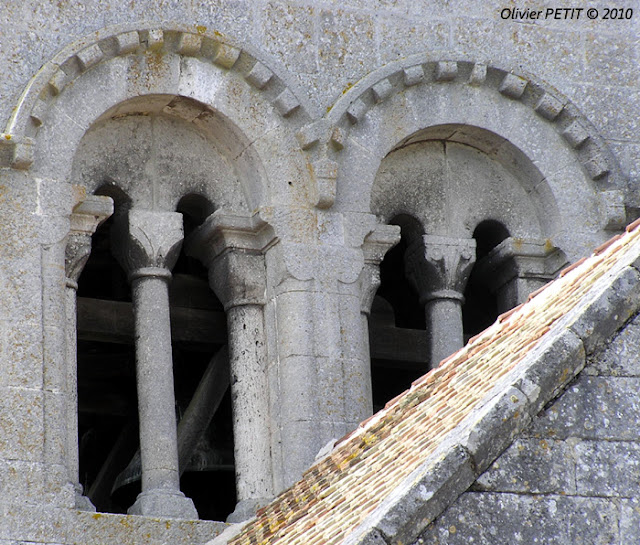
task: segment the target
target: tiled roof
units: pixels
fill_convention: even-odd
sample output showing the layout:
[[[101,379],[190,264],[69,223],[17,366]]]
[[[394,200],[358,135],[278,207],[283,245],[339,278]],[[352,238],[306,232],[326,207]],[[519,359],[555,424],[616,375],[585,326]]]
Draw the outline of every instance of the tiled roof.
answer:
[[[261,510],[229,543],[235,545],[278,544],[325,545],[355,542],[349,537],[405,482],[473,411],[495,397],[496,385],[506,384],[504,376],[517,374],[519,365],[544,338],[569,326],[561,319],[586,302],[596,292],[611,284],[616,276],[640,256],[640,229],[635,221],[626,232],[597,249],[592,256],[569,267],[558,278],[530,297],[528,302],[501,316],[494,324],[413,384],[411,388],[390,402],[380,411],[339,442],[331,453],[305,472],[301,480],[278,496],[271,504]]]

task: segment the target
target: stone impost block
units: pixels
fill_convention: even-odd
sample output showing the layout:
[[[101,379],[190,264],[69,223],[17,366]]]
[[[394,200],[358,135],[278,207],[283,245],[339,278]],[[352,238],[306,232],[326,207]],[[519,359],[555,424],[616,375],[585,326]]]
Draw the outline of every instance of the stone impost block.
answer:
[[[482,85],[485,83],[487,75],[487,65],[482,63],[476,63],[473,67],[470,75],[469,82],[472,85],[477,86]]]
[[[446,450],[442,458],[426,463],[406,479],[395,493],[378,508],[377,521],[373,524],[390,543],[412,543],[426,526],[430,523],[465,490],[472,484],[476,477],[469,453],[459,446],[455,446]]]
[[[244,305],[264,305],[266,301],[266,277],[264,257],[261,253],[235,249],[229,249],[216,258],[210,265],[209,276],[212,288],[227,310],[233,307]]]
[[[535,107],[535,111],[544,118],[551,121],[555,120],[564,108],[563,102],[549,93],[545,93],[539,100]]]
[[[171,270],[176,262],[182,245],[183,235],[182,214],[132,209],[127,213],[116,218],[112,232],[112,245],[115,249],[114,254],[123,267],[130,275],[141,268],[155,268]]]
[[[415,287],[419,294],[422,304],[434,298],[438,298],[437,293],[443,292],[460,294],[457,298],[461,298],[475,260],[475,251],[476,243],[474,239],[462,239],[429,235],[424,235],[409,245],[405,254],[405,261],[406,273],[409,280]]]
[[[404,69],[403,74],[404,78],[404,82],[406,86],[412,86],[420,83],[425,80],[425,75],[424,70],[422,65],[416,65]]]
[[[264,89],[273,77],[273,73],[268,67],[257,61],[245,77],[246,81],[250,83],[254,87],[258,89]]]
[[[92,67],[103,59],[104,55],[98,44],[94,44],[78,52],[77,57],[81,70],[85,71]]]
[[[229,45],[220,43],[217,48],[212,60],[217,65],[221,67],[226,69],[230,69],[234,66],[240,55],[240,51],[239,49]]]
[[[202,36],[200,35],[185,32],[180,34],[177,46],[177,53],[188,56],[194,56],[198,54],[202,46]]]
[[[278,111],[283,117],[287,117],[291,115],[299,108],[300,104],[297,99],[289,89],[284,89],[278,96],[274,101],[274,105]]]
[[[351,105],[347,110],[347,116],[351,124],[355,125],[361,121],[364,117],[368,109],[367,105],[361,98],[357,98]]]
[[[140,44],[140,39],[139,35],[137,31],[133,31],[119,34],[115,37],[116,46],[118,55],[124,55],[135,52],[139,48]]]
[[[441,61],[436,64],[435,71],[435,77],[436,81],[450,81],[454,80],[457,76],[458,72],[458,66],[457,62],[453,61]]]
[[[611,284],[584,308],[578,308],[565,317],[567,324],[576,335],[581,338],[587,354],[591,354],[600,345],[609,339],[638,309],[640,298],[640,274],[634,267],[625,267],[617,276]]]
[[[228,249],[244,250],[256,253],[263,253],[277,241],[273,228],[257,214],[250,216],[243,216],[232,214],[224,210],[219,209],[206,219],[204,223],[192,233],[186,242],[185,249],[187,254],[200,260],[206,267],[210,267],[212,261]]]
[[[519,99],[523,94],[528,82],[524,79],[511,73],[507,73],[501,83],[498,89],[501,94],[513,99]]]
[[[589,139],[589,135],[586,129],[582,125],[579,121],[575,120],[568,125],[564,130],[562,134],[566,141],[575,149],[580,147]]]
[[[391,95],[393,91],[393,87],[390,81],[386,78],[373,85],[372,89],[374,100],[378,103],[383,101]]]

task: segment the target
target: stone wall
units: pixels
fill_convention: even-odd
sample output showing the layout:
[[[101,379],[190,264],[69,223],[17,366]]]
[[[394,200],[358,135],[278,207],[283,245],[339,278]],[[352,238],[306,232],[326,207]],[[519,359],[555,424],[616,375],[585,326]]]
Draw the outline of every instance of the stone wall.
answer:
[[[447,544],[552,543],[626,544],[638,542],[640,496],[637,483],[640,479],[640,404],[636,395],[640,384],[640,317],[636,316],[608,345],[591,358],[587,366],[561,396],[547,406],[534,421],[531,427],[512,444],[477,481],[469,491],[463,494],[424,532],[417,542],[421,544]]]

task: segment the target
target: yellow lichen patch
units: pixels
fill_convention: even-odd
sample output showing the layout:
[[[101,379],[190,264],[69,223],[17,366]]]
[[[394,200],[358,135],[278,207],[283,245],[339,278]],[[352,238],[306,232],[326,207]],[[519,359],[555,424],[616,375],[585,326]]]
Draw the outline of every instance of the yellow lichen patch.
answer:
[[[201,35],[205,33],[207,31],[207,27],[203,25],[197,25],[196,28],[197,32]]]
[[[3,135],[6,140],[11,140],[12,138],[12,136],[10,134],[6,133]]]

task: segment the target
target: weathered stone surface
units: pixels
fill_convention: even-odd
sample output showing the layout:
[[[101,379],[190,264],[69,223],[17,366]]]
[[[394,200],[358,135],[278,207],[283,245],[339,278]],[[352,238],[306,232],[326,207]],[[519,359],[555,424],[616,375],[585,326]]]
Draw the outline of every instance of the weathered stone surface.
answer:
[[[590,374],[617,376],[624,376],[635,377],[640,376],[640,316],[636,316],[633,320],[629,322],[613,341],[608,344],[591,358],[591,364],[585,369],[585,373]]]
[[[588,498],[553,495],[543,496],[470,492],[462,495],[444,516],[422,533],[419,540],[413,543],[455,545],[473,542],[488,545],[496,545],[504,543],[555,543],[562,544],[577,543],[602,545],[619,542],[619,514],[617,502],[604,498]]]
[[[522,438],[515,441],[478,479],[472,488],[479,490],[498,492],[510,492],[522,494],[576,494],[575,471],[575,464],[572,447],[563,441],[558,441],[551,438]]]
[[[606,377],[580,376],[578,380],[568,388],[564,394],[540,415],[540,418],[535,421],[529,433],[543,437],[552,437],[562,439],[573,437],[588,439],[617,440],[638,440],[640,436],[640,425],[637,424],[640,411],[640,402],[633,393],[640,387],[640,379],[633,377]]]
[[[577,494],[582,496],[619,497],[636,497],[637,491],[637,484],[640,480],[640,446],[637,442],[601,441],[581,441],[575,445],[576,466],[575,471]]]

